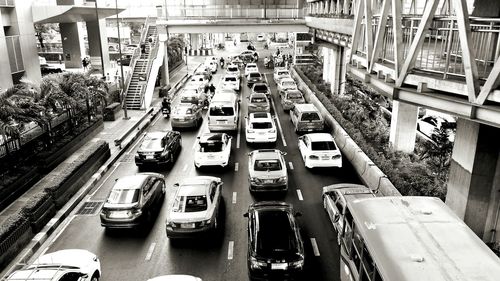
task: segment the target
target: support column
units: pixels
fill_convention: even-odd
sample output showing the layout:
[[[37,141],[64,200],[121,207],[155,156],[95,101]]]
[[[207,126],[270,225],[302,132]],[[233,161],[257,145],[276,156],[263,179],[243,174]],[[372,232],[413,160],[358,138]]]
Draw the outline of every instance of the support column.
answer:
[[[324,81],[329,82],[329,77],[330,77],[329,73],[330,69],[330,61],[331,63],[330,56],[330,49],[325,47],[324,46],[322,50],[323,56],[323,80],[326,80]]]
[[[89,49],[89,53],[93,69],[94,68],[103,69],[103,75],[106,75],[107,72],[109,72],[110,65],[108,44],[107,39],[105,19],[102,19],[98,21],[86,21],[88,39]],[[102,60],[105,66],[101,66],[101,47],[102,49]]]
[[[77,22],[73,23],[59,23],[62,44],[63,50],[64,63],[66,68],[82,68],[82,60],[85,56],[85,51],[82,47],[82,37]]]
[[[393,150],[398,151],[409,152],[407,153],[413,152],[415,144],[416,133],[416,129],[418,113],[418,106],[408,104],[397,101],[393,101],[393,105],[391,122],[390,131],[390,136],[389,140],[392,146]]]
[[[201,34],[190,34],[190,39],[191,49],[194,50],[199,50],[201,48],[202,44]]]
[[[340,61],[340,81],[339,94],[342,95],[345,93],[346,73],[347,68],[348,56],[346,49],[346,47],[339,47]]]
[[[169,72],[168,53],[168,40],[166,40],[162,42],[159,43],[164,44],[164,48],[165,52],[164,51],[163,65],[161,68],[162,72],[161,79],[161,84],[164,85],[168,85],[169,83]]]
[[[13,86],[12,73],[10,65],[9,56],[4,30],[4,28],[0,28],[0,64],[3,67],[0,67],[0,93],[7,89]],[[3,9],[0,9],[0,18],[2,17],[2,13]]]
[[[481,238],[489,242],[492,237],[495,238],[495,232],[491,232],[495,227],[495,221],[498,220],[498,208],[499,198],[498,191],[500,187],[500,171],[499,162],[500,146],[498,140],[500,136],[500,129],[464,119],[459,118],[457,122],[457,128],[452,156],[446,199],[446,204]]]
[[[330,76],[331,92],[335,94],[338,94],[340,89],[340,84],[341,78],[340,80],[342,64],[341,63],[341,47],[334,45],[334,48],[330,50],[331,54],[330,72]]]

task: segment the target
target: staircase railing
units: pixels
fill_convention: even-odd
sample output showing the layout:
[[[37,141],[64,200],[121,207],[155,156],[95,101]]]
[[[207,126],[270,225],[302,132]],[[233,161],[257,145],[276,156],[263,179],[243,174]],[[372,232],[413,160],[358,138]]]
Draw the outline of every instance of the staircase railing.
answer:
[[[150,48],[150,51],[146,67],[146,82],[147,80],[146,86],[149,81],[152,65],[152,63],[156,58],[158,52],[159,44],[160,44],[159,39],[158,33],[157,32],[155,36],[153,42],[155,42],[154,46],[152,50]],[[144,90],[143,94],[141,90],[141,98],[140,105],[142,109],[143,105],[145,97],[145,92],[147,88],[147,85]]]

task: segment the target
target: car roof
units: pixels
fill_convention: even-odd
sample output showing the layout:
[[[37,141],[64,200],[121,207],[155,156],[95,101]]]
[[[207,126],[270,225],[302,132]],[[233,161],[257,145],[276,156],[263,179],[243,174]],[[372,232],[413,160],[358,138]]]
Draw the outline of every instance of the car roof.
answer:
[[[224,78],[229,77],[239,78],[239,76],[235,74],[226,74],[224,77]]]
[[[294,93],[298,93],[302,95],[302,92],[300,90],[296,89],[292,89],[288,90],[284,93],[287,94]]]
[[[251,75],[254,74],[252,75],[258,74],[259,76],[263,76],[262,75],[260,72],[256,71],[253,71],[248,74]]]
[[[306,103],[304,104],[295,104],[295,108],[306,111],[317,111],[316,107],[312,104]]]
[[[328,133],[312,133],[304,135],[309,137],[311,141],[334,141],[334,139],[332,135]]]
[[[223,137],[224,133],[205,133],[200,136],[199,142],[202,143],[217,142],[221,142]]]
[[[140,189],[145,180],[150,176],[146,174],[137,174],[135,175],[130,175],[119,178],[116,181],[112,188],[113,189]]]
[[[259,121],[269,121],[266,119],[269,119],[270,122],[271,117],[270,113],[266,112],[255,112],[250,114],[249,118],[252,122],[252,120]],[[259,120],[254,120],[257,119]]]
[[[323,194],[332,191],[337,191],[345,196],[351,196],[355,199],[359,199],[369,197],[375,197],[375,194],[366,186],[358,184],[344,183],[338,183],[340,184],[335,184],[323,187]]]
[[[255,63],[247,63],[246,67],[248,68],[249,67],[257,67],[257,64]]]
[[[154,132],[150,132],[146,133],[146,137],[147,136],[151,138],[162,138],[168,133],[166,132],[152,131]]]
[[[293,78],[289,77],[285,77],[281,79],[280,82],[280,83],[287,82],[294,82],[295,84],[295,80]]]
[[[253,87],[258,86],[265,86],[269,88],[269,85],[267,83],[263,82],[257,82],[259,83],[255,83],[254,82]]]
[[[281,201],[259,201],[261,202],[252,203],[249,207],[250,210],[255,210],[269,208],[278,208],[293,209],[293,205],[290,203],[285,202]]]
[[[210,176],[195,176],[193,177],[188,177],[183,179],[179,184],[180,187],[177,194],[181,196],[204,195],[207,193],[208,187],[212,181],[221,181],[221,179],[216,177]]]
[[[276,149],[260,149],[258,150],[254,150],[253,149],[252,154],[255,159],[279,159],[281,155],[281,151]]]
[[[191,79],[201,78],[205,79],[205,75],[201,74],[196,74],[192,76]]]

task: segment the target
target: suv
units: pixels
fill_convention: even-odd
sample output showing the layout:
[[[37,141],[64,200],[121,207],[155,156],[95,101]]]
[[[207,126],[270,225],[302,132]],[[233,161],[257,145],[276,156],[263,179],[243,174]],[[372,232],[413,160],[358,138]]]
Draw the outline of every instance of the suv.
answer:
[[[251,192],[274,191],[282,191],[286,192],[288,188],[288,180],[286,163],[283,156],[287,153],[276,149],[261,149],[259,150],[255,150],[249,153],[249,162],[248,166],[249,172],[249,188]]]
[[[304,250],[303,241],[295,217],[301,215],[299,212],[295,213],[292,205],[284,202],[270,201],[250,204],[248,212],[243,215],[248,218],[248,247],[247,260],[249,280],[258,280],[279,279],[283,280],[300,279],[304,266]]]
[[[78,249],[66,249],[47,254],[40,257],[31,265],[23,269],[15,271],[6,278],[5,281],[24,280],[46,280],[55,281],[64,280],[93,281],[99,280],[101,273],[100,261],[96,255],[86,250]]]
[[[175,157],[179,155],[181,151],[181,134],[177,131],[168,131],[164,132],[150,132],[146,134],[135,156],[135,162],[138,167],[145,164],[167,164],[165,163],[173,164],[175,160]]]

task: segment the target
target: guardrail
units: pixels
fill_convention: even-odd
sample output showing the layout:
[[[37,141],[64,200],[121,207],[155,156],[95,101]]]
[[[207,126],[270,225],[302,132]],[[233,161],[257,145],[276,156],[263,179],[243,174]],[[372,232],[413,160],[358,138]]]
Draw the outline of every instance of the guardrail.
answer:
[[[150,54],[149,52],[146,68],[146,81],[149,81],[151,72],[152,64],[154,60],[155,60],[157,56],[158,50],[160,44],[159,40],[159,36],[157,33],[155,37],[153,40],[154,44],[154,48],[152,50],[150,47]],[[144,104],[145,97],[145,93],[147,88],[147,85],[144,90],[144,94],[142,91],[143,88],[141,88],[141,94],[140,99],[141,97],[140,103],[140,107],[143,108]],[[150,27],[149,25],[148,28]]]
[[[153,112],[154,108],[152,106],[149,110],[148,109],[142,118],[137,122],[128,130],[122,134],[119,138],[115,139],[114,142],[115,146],[119,146],[121,150],[122,146],[121,145],[123,141],[127,138],[129,134],[133,132],[139,125],[141,123]]]
[[[305,12],[306,11],[304,7],[298,8],[297,5],[271,5],[266,5],[185,5],[167,5],[169,19],[220,19],[259,19],[263,18],[270,19],[291,19],[304,18]]]

